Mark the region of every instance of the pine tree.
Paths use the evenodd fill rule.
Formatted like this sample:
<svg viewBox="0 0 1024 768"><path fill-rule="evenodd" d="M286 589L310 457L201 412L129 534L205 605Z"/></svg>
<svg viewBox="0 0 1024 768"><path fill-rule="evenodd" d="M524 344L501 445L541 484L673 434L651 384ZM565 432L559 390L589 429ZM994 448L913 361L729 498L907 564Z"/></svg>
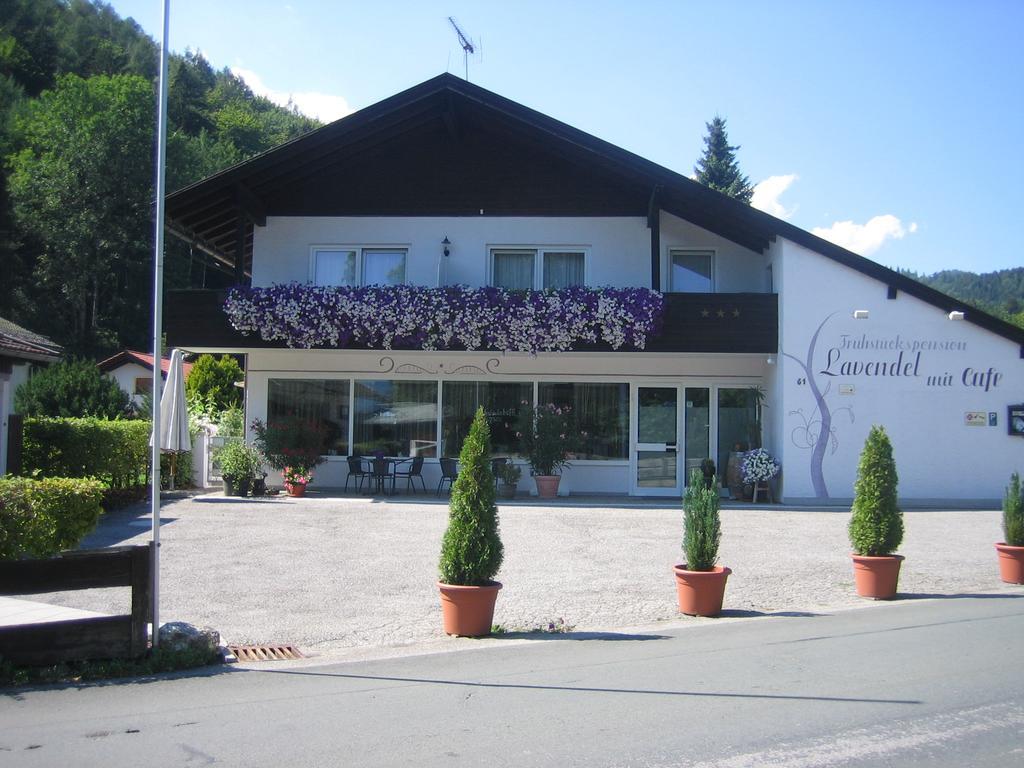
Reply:
<svg viewBox="0 0 1024 768"><path fill-rule="evenodd" d="M460 455L460 470L452 488L448 525L443 537L440 561L440 581L446 585L482 586L492 579L499 569L503 559L503 548L499 533L494 479L490 466L490 432L484 410L479 407Z"/></svg>
<svg viewBox="0 0 1024 768"><path fill-rule="evenodd" d="M892 554L899 546L902 541L904 530L902 514L897 505L897 487L898 479L890 441L883 427L875 425L871 428L860 458L857 478L854 488L854 499L848 531L851 544L855 553L864 556L884 556Z"/></svg>
<svg viewBox="0 0 1024 768"><path fill-rule="evenodd" d="M735 153L741 147L729 145L725 119L716 115L712 122L705 124L708 132L704 139L705 149L695 168L696 180L702 184L745 203L749 203L753 193L749 178L741 173Z"/></svg>

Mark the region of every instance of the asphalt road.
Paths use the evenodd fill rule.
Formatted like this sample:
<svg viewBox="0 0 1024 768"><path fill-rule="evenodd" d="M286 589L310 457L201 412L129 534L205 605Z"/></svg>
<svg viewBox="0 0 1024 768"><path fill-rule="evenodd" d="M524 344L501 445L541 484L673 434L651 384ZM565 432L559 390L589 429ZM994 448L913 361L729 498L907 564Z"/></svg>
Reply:
<svg viewBox="0 0 1024 768"><path fill-rule="evenodd" d="M477 650L320 666L293 663L236 668L198 677L0 692L0 764L7 766L155 766L188 765L263 766L701 766L807 768L814 766L1007 766L1024 764L1024 653L1024 592L930 600L908 600L819 616L783 616L697 625L660 634L542 635L528 642L488 642Z"/></svg>

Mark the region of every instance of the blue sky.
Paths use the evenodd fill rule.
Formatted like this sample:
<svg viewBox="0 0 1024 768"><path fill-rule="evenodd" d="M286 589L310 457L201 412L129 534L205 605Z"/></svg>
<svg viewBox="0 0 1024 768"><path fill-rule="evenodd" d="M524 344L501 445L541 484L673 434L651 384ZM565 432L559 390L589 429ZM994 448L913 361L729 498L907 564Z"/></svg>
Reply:
<svg viewBox="0 0 1024 768"><path fill-rule="evenodd" d="M1024 209L1024 3L1019 0L823 0L759 2L618 1L402 2L171 0L171 50L200 49L215 67L232 67L258 92L285 101L290 95L303 110L327 120L366 106L445 71L463 74L462 52L446 19L451 14L483 51L469 60L471 81L689 176L701 151L706 122L717 114L725 118L743 170L758 187L757 206L885 264L927 273L952 268L987 271L1024 265L1018 232ZM159 39L161 0L112 0L113 7Z"/></svg>

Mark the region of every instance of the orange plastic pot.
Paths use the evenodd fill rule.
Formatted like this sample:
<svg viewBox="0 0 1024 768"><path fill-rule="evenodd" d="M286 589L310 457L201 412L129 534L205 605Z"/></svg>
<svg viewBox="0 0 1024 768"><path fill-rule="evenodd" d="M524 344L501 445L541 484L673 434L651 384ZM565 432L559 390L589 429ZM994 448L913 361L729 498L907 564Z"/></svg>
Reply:
<svg viewBox="0 0 1024 768"><path fill-rule="evenodd" d="M501 583L493 582L480 586L451 585L438 582L441 598L444 632L450 635L469 637L478 637L490 634L493 623L494 608L498 592L502 587Z"/></svg>
<svg viewBox="0 0 1024 768"><path fill-rule="evenodd" d="M679 611L688 615L711 617L717 616L722 610L727 579L732 572L730 568L717 566L709 571L695 571L687 570L684 564L674 566Z"/></svg>
<svg viewBox="0 0 1024 768"><path fill-rule="evenodd" d="M900 555L878 556L864 556L852 554L856 592L859 596L873 599L884 600L893 599L896 595L900 568L904 558Z"/></svg>
<svg viewBox="0 0 1024 768"><path fill-rule="evenodd" d="M998 555L1000 577L1003 582L1014 584L1024 584L1024 546L1012 546L1001 542L995 544Z"/></svg>
<svg viewBox="0 0 1024 768"><path fill-rule="evenodd" d="M289 483L285 482L285 487L288 495L292 497L301 497L305 495L306 489L306 483Z"/></svg>
<svg viewBox="0 0 1024 768"><path fill-rule="evenodd" d="M539 498L553 499L557 497L560 480L560 475L554 475L548 476L544 475L536 475L534 478L536 485Z"/></svg>

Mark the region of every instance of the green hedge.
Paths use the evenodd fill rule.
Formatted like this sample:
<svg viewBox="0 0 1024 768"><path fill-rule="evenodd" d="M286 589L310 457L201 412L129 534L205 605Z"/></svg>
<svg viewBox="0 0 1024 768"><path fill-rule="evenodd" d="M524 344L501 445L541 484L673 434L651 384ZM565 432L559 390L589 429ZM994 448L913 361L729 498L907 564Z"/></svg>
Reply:
<svg viewBox="0 0 1024 768"><path fill-rule="evenodd" d="M0 478L0 559L14 559L24 556L41 558L75 547L95 527L102 512L101 501L104 489L100 481L85 479L49 478L41 480L6 476Z"/></svg>
<svg viewBox="0 0 1024 768"><path fill-rule="evenodd" d="M26 418L24 423L23 474L47 477L97 478L113 491L148 484L151 422L147 420L108 420L92 418ZM192 453L182 453L177 458L177 488L192 485ZM166 481L170 471L170 457L165 455L161 458L162 480Z"/></svg>

